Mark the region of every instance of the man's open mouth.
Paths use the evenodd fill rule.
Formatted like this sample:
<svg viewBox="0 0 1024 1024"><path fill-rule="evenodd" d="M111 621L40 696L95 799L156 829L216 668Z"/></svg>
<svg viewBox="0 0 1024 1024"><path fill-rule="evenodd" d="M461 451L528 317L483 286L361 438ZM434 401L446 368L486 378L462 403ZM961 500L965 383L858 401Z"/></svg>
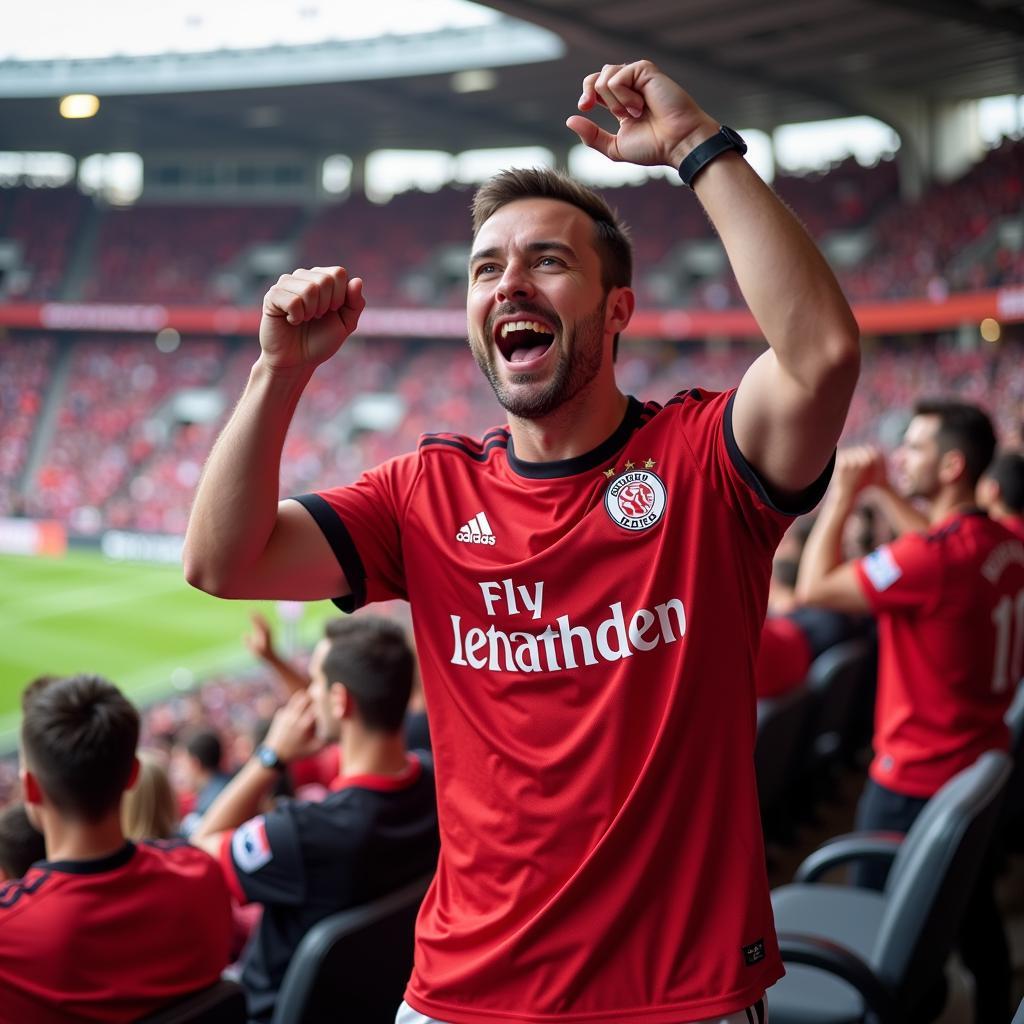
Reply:
<svg viewBox="0 0 1024 1024"><path fill-rule="evenodd" d="M529 363L543 356L554 341L554 332L547 324L533 319L506 320L495 328L496 344L503 358L510 364Z"/></svg>

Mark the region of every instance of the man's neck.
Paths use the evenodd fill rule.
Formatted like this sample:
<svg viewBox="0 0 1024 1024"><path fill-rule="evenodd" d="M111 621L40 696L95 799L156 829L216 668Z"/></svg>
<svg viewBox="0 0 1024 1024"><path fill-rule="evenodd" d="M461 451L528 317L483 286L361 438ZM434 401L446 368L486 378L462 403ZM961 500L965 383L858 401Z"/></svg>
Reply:
<svg viewBox="0 0 1024 1024"><path fill-rule="evenodd" d="M99 859L113 854L124 847L125 840L120 821L120 809L97 823L87 823L49 815L43 826L48 861L82 861Z"/></svg>
<svg viewBox="0 0 1024 1024"><path fill-rule="evenodd" d="M343 726L340 746L343 777L366 775L399 775L408 767L408 759L403 733L388 734L364 729L354 723Z"/></svg>
<svg viewBox="0 0 1024 1024"><path fill-rule="evenodd" d="M967 511L976 507L973 489L969 488L948 488L941 492L933 502L929 511L929 522L934 525L944 520L955 513Z"/></svg>
<svg viewBox="0 0 1024 1024"><path fill-rule="evenodd" d="M576 458L594 449L614 433L622 421L628 404L628 398L613 386L607 394L599 398L591 391L579 395L541 419L525 419L509 415L509 425L517 458L530 462L549 462Z"/></svg>

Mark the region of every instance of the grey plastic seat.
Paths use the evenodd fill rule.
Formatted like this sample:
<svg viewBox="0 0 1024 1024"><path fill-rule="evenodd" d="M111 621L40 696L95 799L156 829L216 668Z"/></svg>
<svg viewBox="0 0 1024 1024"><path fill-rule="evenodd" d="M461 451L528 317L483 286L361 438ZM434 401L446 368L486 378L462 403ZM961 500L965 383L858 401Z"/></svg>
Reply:
<svg viewBox="0 0 1024 1024"><path fill-rule="evenodd" d="M432 877L427 875L388 895L358 907L332 914L312 927L300 943L288 967L277 998L271 1024L392 1024L412 969L415 919Z"/></svg>
<svg viewBox="0 0 1024 1024"><path fill-rule="evenodd" d="M787 806L796 788L795 784L802 760L802 744L816 698L810 690L802 685L777 697L760 699L757 703L757 735L755 751L755 767L759 802L763 824L767 835L772 836L785 826L792 815L792 808Z"/></svg>
<svg viewBox="0 0 1024 1024"><path fill-rule="evenodd" d="M876 670L876 655L874 642L863 637L839 643L823 652L813 661L807 675L806 685L816 696L814 711L810 718L805 753L804 771L816 773L828 768L850 753L856 741L853 735L854 709L858 702L867 699L874 682Z"/></svg>
<svg viewBox="0 0 1024 1024"><path fill-rule="evenodd" d="M952 948L981 864L992 842L1012 759L1002 751L989 751L949 781L929 801L907 834L865 833L837 837L810 855L798 869L795 883L772 891L776 927L788 975L769 992L772 1024L903 1024L934 982L936 967L944 964ZM893 861L883 892L815 882L826 870L866 858L879 858Z"/></svg>
<svg viewBox="0 0 1024 1024"><path fill-rule="evenodd" d="M1024 1000L1022 1000L1010 1024L1024 1024Z"/></svg>
<svg viewBox="0 0 1024 1024"><path fill-rule="evenodd" d="M221 980L210 986L174 1002L138 1020L136 1024L246 1024L247 1016L244 992L240 985L231 980Z"/></svg>

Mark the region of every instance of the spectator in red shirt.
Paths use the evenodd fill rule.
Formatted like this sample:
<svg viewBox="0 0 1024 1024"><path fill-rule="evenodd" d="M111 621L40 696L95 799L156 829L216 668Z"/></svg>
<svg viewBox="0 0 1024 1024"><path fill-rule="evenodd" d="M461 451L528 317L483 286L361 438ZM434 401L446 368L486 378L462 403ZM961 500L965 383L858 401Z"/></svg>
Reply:
<svg viewBox="0 0 1024 1024"><path fill-rule="evenodd" d="M977 489L978 505L988 511L989 515L1017 535L1024 538L1024 453L1010 450L1001 454L993 461L980 480Z"/></svg>
<svg viewBox="0 0 1024 1024"><path fill-rule="evenodd" d="M47 859L33 865L23 878L0 888L0 1020L6 1024L66 1024L70 1020L128 1023L217 980L227 962L231 924L227 887L213 858L181 841L134 844L125 840L121 822L122 795L137 774L138 712L111 683L93 675L35 681L24 692L21 737L22 784L30 818L44 835Z"/></svg>
<svg viewBox="0 0 1024 1024"><path fill-rule="evenodd" d="M919 500L927 507L927 528L919 532L912 529L865 557L839 564L841 532L861 489L878 482L878 454L865 448L846 453L839 459L833 486L805 548L796 595L805 602L842 611L874 613L879 625L879 668L873 760L857 814L857 828L907 831L930 796L988 748L1008 749L1009 735L1003 718L1020 675L1021 637L1013 635L1024 594L1024 550L1013 534L974 505L975 488L995 449L995 435L988 416L975 406L949 401L919 402L896 457L907 498ZM1010 965L1005 935L993 893L992 866L984 869L959 937L961 954L976 980L976 1020L997 1022L1010 1016ZM857 873L861 884L881 889L888 866L866 865Z"/></svg>

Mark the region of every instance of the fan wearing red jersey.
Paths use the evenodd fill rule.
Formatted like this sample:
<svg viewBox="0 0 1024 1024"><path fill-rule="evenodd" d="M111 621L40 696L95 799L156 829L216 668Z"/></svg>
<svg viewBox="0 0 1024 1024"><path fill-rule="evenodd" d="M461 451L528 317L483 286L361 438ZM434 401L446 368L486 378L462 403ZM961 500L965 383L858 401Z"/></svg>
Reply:
<svg viewBox="0 0 1024 1024"><path fill-rule="evenodd" d="M0 887L0 1018L2 1024L66 1024L70 1021L129 1022L217 981L228 960L231 937L231 914L227 887L214 858L182 841L126 842L121 823L121 796L137 775L138 712L111 683L94 676L78 676L65 679L39 679L27 688L22 700L21 777L29 817L44 835L47 859L36 862L22 878Z"/></svg>
<svg viewBox="0 0 1024 1024"><path fill-rule="evenodd" d="M740 157L745 145L649 61L607 66L584 79L579 111L605 106L618 123L613 134L577 113L566 124L583 142L613 160L678 167L718 230L742 291L770 346L733 390L718 395L690 387L662 406L621 393L613 374L616 343L635 309L629 236L602 198L565 176L548 170L506 170L475 194L467 308L470 348L509 419L477 440L453 434L427 435L415 451L370 470L354 483L278 503L278 473L284 438L297 401L317 364L336 355L363 309L362 282L337 266L283 275L264 300L260 354L240 403L208 459L185 538L186 577L195 585L224 597L335 598L343 609L397 597L410 600L436 762L441 855L417 924L416 960L403 1011L454 1024L593 1024L612 1020L672 1024L722 1018L756 1019L765 990L783 973L773 929L753 769L756 728L754 670L774 549L793 516L813 507L824 489L860 364L857 326L828 266L795 219Z"/></svg>
<svg viewBox="0 0 1024 1024"><path fill-rule="evenodd" d="M977 487L977 504L986 510L992 518L998 521L1012 532L1024 539L1024 454L1018 451L1007 451L997 456L982 476Z"/></svg>
<svg viewBox="0 0 1024 1024"><path fill-rule="evenodd" d="M923 501L928 507L928 527L905 533L864 558L838 565L839 537L860 491L876 482L878 464L874 453L865 449L840 454L834 484L805 547L797 588L798 600L842 611L874 613L879 623L879 664L873 761L857 815L858 828L906 831L931 795L987 749L1008 749L1009 735L1004 716L1024 667L1024 542L974 505L975 488L995 449L995 436L989 417L977 407L950 401L919 402L895 458L907 498ZM961 932L960 953L976 979L976 1020L999 1020L1010 1016L1010 964L1004 931L994 899L991 870L984 872ZM857 873L860 884L882 888L888 868L866 865Z"/></svg>

